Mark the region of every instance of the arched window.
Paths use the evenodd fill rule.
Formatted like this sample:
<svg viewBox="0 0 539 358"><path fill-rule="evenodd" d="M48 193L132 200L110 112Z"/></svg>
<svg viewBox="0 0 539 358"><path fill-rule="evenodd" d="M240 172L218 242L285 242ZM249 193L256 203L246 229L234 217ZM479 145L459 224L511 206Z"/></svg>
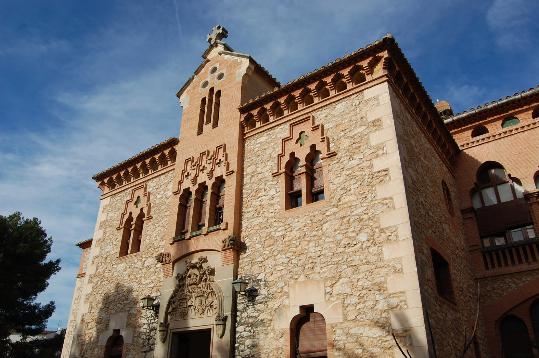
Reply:
<svg viewBox="0 0 539 358"><path fill-rule="evenodd" d="M502 128L506 128L512 126L517 125L521 122L520 121L517 117L511 116L513 117L508 117L503 120L501 126Z"/></svg>
<svg viewBox="0 0 539 358"><path fill-rule="evenodd" d="M327 87L325 82L321 80L322 81L319 81L315 88L316 92L317 93L320 100L325 98L329 97L330 93L328 88Z"/></svg>
<svg viewBox="0 0 539 358"><path fill-rule="evenodd" d="M186 233L189 231L189 218L191 217L192 205L193 200L191 191L189 189L185 189L181 195L179 200L176 225L175 237L180 239L181 238L185 238Z"/></svg>
<svg viewBox="0 0 539 358"><path fill-rule="evenodd" d="M442 189L446 206L448 211L452 217L454 214L454 208L450 191L446 183L442 179Z"/></svg>
<svg viewBox="0 0 539 358"><path fill-rule="evenodd" d="M198 231L205 227L206 219L206 213L208 194L208 188L205 184L201 184L195 193L195 200L193 208L193 220L191 230L194 231Z"/></svg>
<svg viewBox="0 0 539 358"><path fill-rule="evenodd" d="M311 94L309 89L307 88L305 88L301 91L300 95L301 101L303 104L303 106L307 106L315 102L312 95Z"/></svg>
<svg viewBox="0 0 539 358"><path fill-rule="evenodd" d="M112 334L107 340L105 347L105 351L104 358L122 358L123 354L123 349L124 341L119 329L114 329Z"/></svg>
<svg viewBox="0 0 539 358"><path fill-rule="evenodd" d="M338 93L346 89L347 87L346 82L343 80L344 76L340 73L336 73L332 79L332 84L335 89L335 93Z"/></svg>
<svg viewBox="0 0 539 358"><path fill-rule="evenodd" d="M536 189L539 189L539 173L538 171L535 175L534 180L535 185Z"/></svg>
<svg viewBox="0 0 539 358"><path fill-rule="evenodd" d="M216 128L218 126L220 110L221 91L220 90L215 93L215 98L214 102L213 113L212 128Z"/></svg>
<svg viewBox="0 0 539 358"><path fill-rule="evenodd" d="M225 182L221 177L214 182L212 186L212 190L210 200L210 216L209 227L218 226L223 222L224 212L225 186Z"/></svg>
<svg viewBox="0 0 539 358"><path fill-rule="evenodd" d="M277 101L272 104L271 109L272 114L275 119L282 117L284 114L284 112L281 106L281 103Z"/></svg>
<svg viewBox="0 0 539 358"><path fill-rule="evenodd" d="M296 357L327 358L327 344L326 325L325 320L322 314L315 312L313 306L301 307L302 313L294 318L291 323L291 328L290 332L291 336L291 357Z"/></svg>
<svg viewBox="0 0 539 358"><path fill-rule="evenodd" d="M266 108L263 107L258 110L257 114L258 119L262 125L269 122L269 115L267 112Z"/></svg>
<svg viewBox="0 0 539 358"><path fill-rule="evenodd" d="M140 251L140 248L143 228L145 215L142 208L141 208L135 220L135 223L133 229L133 236L132 234L130 253L135 253Z"/></svg>
<svg viewBox="0 0 539 358"><path fill-rule="evenodd" d="M360 67L356 66L353 66L349 73L353 85L357 85L361 83L366 81L366 77L365 76L362 72Z"/></svg>
<svg viewBox="0 0 539 358"><path fill-rule="evenodd" d="M256 128L256 123L255 119L253 115L249 113L245 116L244 121L246 130L251 130Z"/></svg>
<svg viewBox="0 0 539 358"><path fill-rule="evenodd" d="M473 207L477 209L486 206L494 205L516 199L523 198L523 189L520 181L516 178L511 178L507 175L503 166L495 162L486 162L480 166L477 173L476 186L472 194L472 199Z"/></svg>
<svg viewBox="0 0 539 358"><path fill-rule="evenodd" d="M532 113L532 119L539 119L539 107L538 107L534 109Z"/></svg>
<svg viewBox="0 0 539 358"><path fill-rule="evenodd" d="M300 164L300 160L293 155L295 154L292 153L286 165L286 182L287 203L286 207L287 209L299 207L302 205L302 193L301 178L299 174Z"/></svg>
<svg viewBox="0 0 539 358"><path fill-rule="evenodd" d="M482 125L478 125L472 130L471 135L472 138L480 136L488 133L489 132L487 128L486 127Z"/></svg>
<svg viewBox="0 0 539 358"><path fill-rule="evenodd" d="M291 113L297 110L298 109L298 105L293 95L289 95L286 99L285 101L285 105L288 111L288 113Z"/></svg>
<svg viewBox="0 0 539 358"><path fill-rule="evenodd" d="M503 357L508 358L533 358L533 353L527 327L521 319L513 315L508 315L500 322L500 334L502 343Z"/></svg>
<svg viewBox="0 0 539 358"><path fill-rule="evenodd" d="M205 116L206 108L206 99L205 97L201 99L199 113L199 118L197 130L197 135L199 135L203 133L203 129Z"/></svg>
<svg viewBox="0 0 539 358"><path fill-rule="evenodd" d="M124 225L123 229L119 255L120 257L123 256L127 255L129 251L129 247L132 229L133 217L131 212L130 211L127 217L124 222Z"/></svg>
<svg viewBox="0 0 539 358"><path fill-rule="evenodd" d="M308 192L310 195L310 202L316 202L324 199L324 183L322 163L321 156L321 152L317 150L315 145L312 145L310 153L306 156L306 163L308 163L308 169L309 175L307 178L307 184Z"/></svg>
<svg viewBox="0 0 539 358"><path fill-rule="evenodd" d="M212 114L214 98L214 87L210 88L208 95L208 99L206 113L206 117L205 124L207 124L211 123L212 118Z"/></svg>

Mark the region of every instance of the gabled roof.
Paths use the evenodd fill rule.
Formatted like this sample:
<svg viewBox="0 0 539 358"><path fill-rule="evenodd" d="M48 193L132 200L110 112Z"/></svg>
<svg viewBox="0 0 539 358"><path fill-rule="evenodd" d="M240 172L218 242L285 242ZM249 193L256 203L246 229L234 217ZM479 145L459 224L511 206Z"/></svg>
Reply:
<svg viewBox="0 0 539 358"><path fill-rule="evenodd" d="M489 102L459 113L452 117L451 117L444 121L446 125L451 129L454 129L481 119L487 116L490 116L505 112L517 108L534 101L539 101L539 85L535 87L516 93L512 95Z"/></svg>

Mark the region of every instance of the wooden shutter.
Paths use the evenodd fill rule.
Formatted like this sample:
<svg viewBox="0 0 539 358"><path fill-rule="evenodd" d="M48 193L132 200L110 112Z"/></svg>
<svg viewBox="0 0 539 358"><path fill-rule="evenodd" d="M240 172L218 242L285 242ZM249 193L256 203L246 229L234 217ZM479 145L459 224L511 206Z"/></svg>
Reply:
<svg viewBox="0 0 539 358"><path fill-rule="evenodd" d="M317 357L319 358L327 356L327 347L326 326L324 317L319 313L313 312L308 314L308 319L305 320L299 325L297 334L298 340L298 347L297 356L302 358L313 357Z"/></svg>

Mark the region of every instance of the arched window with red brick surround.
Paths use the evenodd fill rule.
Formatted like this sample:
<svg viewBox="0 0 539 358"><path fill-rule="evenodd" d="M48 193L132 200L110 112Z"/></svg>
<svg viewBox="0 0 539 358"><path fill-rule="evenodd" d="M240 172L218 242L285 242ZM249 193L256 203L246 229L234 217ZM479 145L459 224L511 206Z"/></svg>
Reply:
<svg viewBox="0 0 539 358"><path fill-rule="evenodd" d="M532 119L539 119L539 107L538 107L534 109L532 113Z"/></svg>
<svg viewBox="0 0 539 358"><path fill-rule="evenodd" d="M500 325L500 334L503 353L503 357L510 358L532 358L534 357L527 327L525 323L519 318L513 315L508 315L501 320Z"/></svg>
<svg viewBox="0 0 539 358"><path fill-rule="evenodd" d="M292 320L290 330L290 334L291 352L290 357L300 357L323 358L327 358L327 343L326 324L323 315L317 312L314 312L314 307L312 305L300 307L301 313Z"/></svg>
<svg viewBox="0 0 539 358"><path fill-rule="evenodd" d="M325 199L324 190L324 181L322 161L321 157L322 153L318 150L317 150L315 145L311 145L310 152L306 157L307 169L308 174L306 180L307 178L307 192L308 196L307 201L309 203L320 201Z"/></svg>
<svg viewBox="0 0 539 358"><path fill-rule="evenodd" d="M523 188L520 182L517 178L509 177L502 165L496 162L485 162L479 168L476 177L476 185L472 192L472 203L474 208L478 209L486 206L490 206L517 199L523 198Z"/></svg>
<svg viewBox="0 0 539 358"><path fill-rule="evenodd" d="M221 178L216 179L212 186L211 194L210 199L210 206L209 229L217 226L223 223L224 213L225 186L225 181Z"/></svg>
<svg viewBox="0 0 539 358"><path fill-rule="evenodd" d="M190 189L185 189L180 196L178 207L176 223L175 238L184 238L187 233L188 233L189 229L190 220L192 209L193 198Z"/></svg>
<svg viewBox="0 0 539 358"><path fill-rule="evenodd" d="M286 195L286 209L296 208L302 206L302 188L300 172L300 161L292 152L289 159L286 164L285 168L286 172L286 183L285 187Z"/></svg>
<svg viewBox="0 0 539 358"><path fill-rule="evenodd" d="M479 125L475 127L474 127L471 133L471 136L472 138L480 136L489 133L488 129L483 125Z"/></svg>
<svg viewBox="0 0 539 358"><path fill-rule="evenodd" d="M192 231L197 231L201 230L205 227L206 219L206 212L208 196L208 188L206 184L201 184L195 192L195 196L193 206L193 216L191 228Z"/></svg>

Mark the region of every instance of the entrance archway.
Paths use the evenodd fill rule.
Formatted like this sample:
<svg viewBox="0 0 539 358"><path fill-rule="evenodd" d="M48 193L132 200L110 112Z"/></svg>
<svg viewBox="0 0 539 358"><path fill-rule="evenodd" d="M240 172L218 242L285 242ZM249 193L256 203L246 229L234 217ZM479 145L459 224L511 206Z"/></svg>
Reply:
<svg viewBox="0 0 539 358"><path fill-rule="evenodd" d="M527 327L521 319L513 315L508 315L500 322L500 334L502 342L503 352L503 358L533 358L532 346L530 340Z"/></svg>

